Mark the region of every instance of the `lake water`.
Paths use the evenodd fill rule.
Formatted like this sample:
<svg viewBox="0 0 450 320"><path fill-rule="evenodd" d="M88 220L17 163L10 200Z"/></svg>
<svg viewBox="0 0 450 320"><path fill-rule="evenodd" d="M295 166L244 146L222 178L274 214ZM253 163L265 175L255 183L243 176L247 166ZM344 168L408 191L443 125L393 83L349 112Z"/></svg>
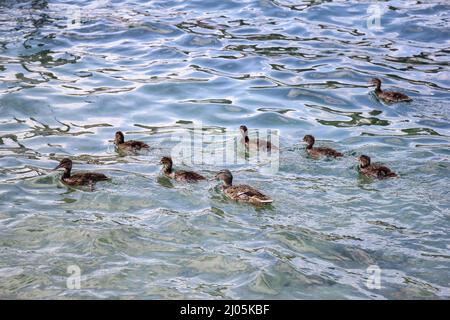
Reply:
<svg viewBox="0 0 450 320"><path fill-rule="evenodd" d="M27 298L252 299L366 299L450 299L450 66L450 5L445 1L350 1L250 0L72 1L58 0L24 1L0 0L0 298ZM249 183L275 199L272 206L256 207L227 200L221 192L218 181L210 180L194 185L174 182L160 176L159 158L168 154L197 126L205 139L234 139L243 123L253 130L271 129L279 134L280 148L278 170L269 170L265 162L212 164L207 162L191 164L186 157L174 158L176 168L192 168L211 178L218 169L230 168L237 183ZM74 159L74 171L100 171L113 178L90 189L65 187L59 180L60 172L51 171L64 156ZM375 181L358 176L355 156L365 154L397 171L399 179ZM112 142L116 130L122 130L127 138L145 141L153 147L148 154L122 156L116 153ZM383 87L404 92L414 99L411 103L386 104L376 99L368 82L373 76L383 79ZM346 156L338 160L308 158L301 140L305 134L314 134L318 145L340 149ZM80 289L73 281L80 271Z"/></svg>

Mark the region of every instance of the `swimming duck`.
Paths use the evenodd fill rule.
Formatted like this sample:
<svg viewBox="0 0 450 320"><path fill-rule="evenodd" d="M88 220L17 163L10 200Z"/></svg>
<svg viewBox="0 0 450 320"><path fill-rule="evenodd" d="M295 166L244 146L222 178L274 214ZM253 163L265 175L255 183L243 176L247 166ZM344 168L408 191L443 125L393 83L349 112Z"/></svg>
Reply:
<svg viewBox="0 0 450 320"><path fill-rule="evenodd" d="M195 172L189 171L180 170L175 172L172 168L173 164L171 157L164 157L160 160L160 164L164 166L162 170L165 175L176 180L176 181L180 181L195 182L201 180L205 180L206 178L199 174Z"/></svg>
<svg viewBox="0 0 450 320"><path fill-rule="evenodd" d="M374 85L376 86L375 91L375 95L379 98L387 102L404 102L411 101L413 100L403 93L390 91L385 91L381 90L381 80L377 78L374 78L370 80L369 84Z"/></svg>
<svg viewBox="0 0 450 320"><path fill-rule="evenodd" d="M217 173L215 177L223 181L224 183L222 187L224 194L229 198L236 201L245 202L253 204L266 204L274 202L271 198L263 194L254 188L250 186L246 185L232 185L233 176L229 170L222 170Z"/></svg>
<svg viewBox="0 0 450 320"><path fill-rule="evenodd" d="M359 172L364 175L371 177L375 177L381 179L391 177L397 177L397 174L390 170L388 167L376 164L371 164L371 158L365 155L362 155L357 158L356 158L359 162Z"/></svg>
<svg viewBox="0 0 450 320"><path fill-rule="evenodd" d="M248 136L248 129L245 125L241 125L240 127L240 131L243 138L243 142L244 142L246 148L250 150L257 150L259 149L267 151L272 149L276 151L277 147L272 145L271 142L260 139L256 137L255 139L250 140Z"/></svg>
<svg viewBox="0 0 450 320"><path fill-rule="evenodd" d="M344 155L343 154L333 149L324 147L313 147L313 146L315 142L315 138L311 135L305 135L303 139L303 141L307 143L306 151L312 156L315 157L324 156L335 157L341 157Z"/></svg>
<svg viewBox="0 0 450 320"><path fill-rule="evenodd" d="M67 185L76 186L88 185L92 186L95 182L100 181L109 180L109 178L103 174L99 173L88 172L82 173L78 173L71 175L72 164L72 160L68 158L63 158L60 162L58 166L54 170L62 168L65 170L60 180Z"/></svg>
<svg viewBox="0 0 450 320"><path fill-rule="evenodd" d="M140 141L130 140L125 142L124 139L124 135L121 131L117 131L115 134L115 138L114 142L119 151L132 152L141 151L139 150L145 149L149 149L149 146L145 143Z"/></svg>

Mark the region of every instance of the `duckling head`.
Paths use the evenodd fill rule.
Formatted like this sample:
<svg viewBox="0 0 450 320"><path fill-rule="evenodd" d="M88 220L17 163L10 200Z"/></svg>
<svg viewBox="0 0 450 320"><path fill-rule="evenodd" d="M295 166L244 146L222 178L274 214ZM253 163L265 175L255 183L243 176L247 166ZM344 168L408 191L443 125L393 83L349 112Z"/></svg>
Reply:
<svg viewBox="0 0 450 320"><path fill-rule="evenodd" d="M378 78L372 78L369 82L370 85L373 85L379 88L381 85L381 80Z"/></svg>
<svg viewBox="0 0 450 320"><path fill-rule="evenodd" d="M169 157L168 157L164 156L166 157L162 157L159 163L159 164L163 165L163 167L167 168L172 167L173 163L172 159Z"/></svg>
<svg viewBox="0 0 450 320"><path fill-rule="evenodd" d="M248 130L246 126L245 125L241 125L240 127L240 131L243 136L246 136L248 134Z"/></svg>
<svg viewBox="0 0 450 320"><path fill-rule="evenodd" d="M115 134L115 138L114 143L117 145L124 143L124 135L121 131L117 131Z"/></svg>
<svg viewBox="0 0 450 320"><path fill-rule="evenodd" d="M233 177L230 171L226 169L219 171L215 176L215 178L220 180L224 181L225 185L227 186L231 186L232 184Z"/></svg>
<svg viewBox="0 0 450 320"><path fill-rule="evenodd" d="M315 142L315 138L311 135L305 135L303 139L303 141L307 143L309 147L310 146L313 146Z"/></svg>
<svg viewBox="0 0 450 320"><path fill-rule="evenodd" d="M359 162L361 167L363 168L369 166L371 162L371 161L370 157L365 155L362 155L356 158Z"/></svg>
<svg viewBox="0 0 450 320"><path fill-rule="evenodd" d="M62 168L69 171L72 169L72 160L68 158L65 158L61 160L58 166L53 169L53 170L57 170Z"/></svg>

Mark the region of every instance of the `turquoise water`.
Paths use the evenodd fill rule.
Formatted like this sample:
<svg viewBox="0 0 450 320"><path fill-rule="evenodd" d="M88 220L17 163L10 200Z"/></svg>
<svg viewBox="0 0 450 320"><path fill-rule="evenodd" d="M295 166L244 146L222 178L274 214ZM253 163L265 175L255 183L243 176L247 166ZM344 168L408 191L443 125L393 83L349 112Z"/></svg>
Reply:
<svg viewBox="0 0 450 320"><path fill-rule="evenodd" d="M450 66L450 6L444 1L427 2L405 1L368 2L268 0L220 1L20 1L0 0L0 298L96 298L293 299L358 298L363 299L450 298L450 182ZM209 177L225 166L233 171L236 183L249 183L275 199L272 206L259 208L226 200L222 195L217 181L208 180L195 186L172 182L160 176L159 158L170 153L177 143L172 137L188 133L201 124L206 138L237 136L241 123L252 129L274 129L280 134L280 169L273 173L262 163L241 163L218 166L206 163L191 166L186 158L174 158L176 168L193 168ZM59 182L60 173L51 170L63 156L74 159L74 170L92 170L107 174L113 180L98 184L94 191L69 188ZM401 178L375 182L357 176L355 156L364 153L396 170ZM384 87L407 93L414 102L389 105L376 100L367 82L372 76L382 78ZM114 151L112 140L118 128L129 138L145 141L153 147L148 154L121 156ZM300 141L306 133L316 135L317 144L336 148L347 155L341 160L310 159ZM73 264L81 270L81 289L67 287L68 269ZM366 268L376 265L381 269L380 289L367 286L371 274ZM367 24L372 12L380 11L379 29Z"/></svg>

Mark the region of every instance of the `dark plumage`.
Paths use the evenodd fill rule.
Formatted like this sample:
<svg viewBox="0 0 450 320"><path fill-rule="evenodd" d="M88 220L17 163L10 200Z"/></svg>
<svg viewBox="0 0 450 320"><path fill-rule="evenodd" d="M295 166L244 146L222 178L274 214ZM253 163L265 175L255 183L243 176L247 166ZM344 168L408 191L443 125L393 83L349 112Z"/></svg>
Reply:
<svg viewBox="0 0 450 320"><path fill-rule="evenodd" d="M385 91L381 90L381 80L377 78L374 78L370 80L369 84L374 85L376 86L375 91L375 95L379 98L387 102L404 102L411 101L413 100L403 93L390 91Z"/></svg>
<svg viewBox="0 0 450 320"><path fill-rule="evenodd" d="M175 172L172 168L173 164L171 157L164 157L160 160L160 164L164 166L162 170L165 175L176 180L176 181L180 181L195 182L201 180L205 180L205 177L195 172L189 171L180 170Z"/></svg>
<svg viewBox="0 0 450 320"><path fill-rule="evenodd" d="M229 170L223 170L216 174L215 178L222 180L224 183L222 187L224 194L229 198L236 201L245 202L253 204L266 204L274 202L271 198L263 194L254 188L250 186L246 185L232 185L233 176Z"/></svg>
<svg viewBox="0 0 450 320"><path fill-rule="evenodd" d="M365 155L362 155L356 159L360 162L359 167L359 172L364 175L381 179L391 177L397 177L397 174L390 170L388 167L376 164L371 164L371 158Z"/></svg>
<svg viewBox="0 0 450 320"><path fill-rule="evenodd" d="M248 130L246 126L245 125L241 125L240 127L240 131L243 139L242 142L244 143L246 148L250 150L256 150L260 149L264 151L272 150L276 150L277 148L278 147L272 145L271 142L257 138L253 139L249 139L248 134Z"/></svg>
<svg viewBox="0 0 450 320"><path fill-rule="evenodd" d="M65 170L61 178L62 182L68 185L75 186L89 185L91 186L98 181L102 181L109 180L109 178L103 174L99 173L88 172L84 173L78 173L71 175L72 164L72 160L67 158L63 158L60 163L54 170L62 168Z"/></svg>
<svg viewBox="0 0 450 320"><path fill-rule="evenodd" d="M117 131L115 135L115 140L114 142L119 151L132 152L141 151L139 150L145 149L149 150L149 146L145 143L140 141L130 140L125 142L124 139L124 135L121 131Z"/></svg>
<svg viewBox="0 0 450 320"><path fill-rule="evenodd" d="M315 142L315 138L311 135L305 135L303 139L303 141L307 143L306 151L312 156L317 157L321 156L336 157L341 157L344 155L343 154L333 149L324 147L313 147L313 146Z"/></svg>

